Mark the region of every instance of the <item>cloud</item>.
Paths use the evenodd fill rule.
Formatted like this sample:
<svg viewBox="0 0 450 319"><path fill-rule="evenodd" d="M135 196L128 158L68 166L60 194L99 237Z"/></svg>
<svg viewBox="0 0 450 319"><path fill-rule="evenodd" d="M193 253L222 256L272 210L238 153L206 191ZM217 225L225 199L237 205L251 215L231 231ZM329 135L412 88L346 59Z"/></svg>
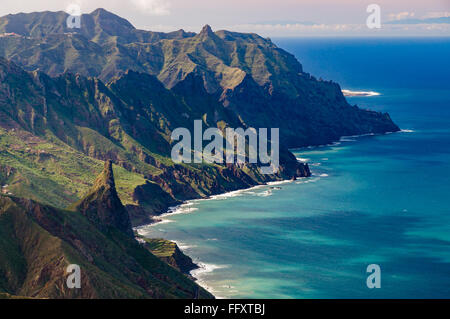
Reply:
<svg viewBox="0 0 450 319"><path fill-rule="evenodd" d="M311 25L297 23L299 24L244 24L229 26L228 29L244 32L250 32L266 34L284 34L289 35L312 34L324 32L329 32L334 33L358 31L364 30L365 25L355 24L309 24Z"/></svg>
<svg viewBox="0 0 450 319"><path fill-rule="evenodd" d="M170 13L170 4L168 1L164 0L132 0L132 2L136 8L144 13L161 16L164 15L169 15Z"/></svg>
<svg viewBox="0 0 450 319"><path fill-rule="evenodd" d="M267 36L271 37L278 36L297 36L330 35L357 35L361 36L376 35L392 36L407 35L419 35L423 36L430 35L445 35L450 33L450 24L438 24L434 25L426 24L382 24L381 29L368 29L365 24L316 24L312 25L294 24L239 24L237 25L231 25L222 27L225 29L241 32L250 32L259 34L262 36Z"/></svg>
<svg viewBox="0 0 450 319"><path fill-rule="evenodd" d="M422 19L431 18L437 18L446 17L450 17L450 12L448 11L441 11L439 12L429 12L421 18L424 18Z"/></svg>
<svg viewBox="0 0 450 319"><path fill-rule="evenodd" d="M389 19L392 20L401 20L414 17L415 15L415 13L414 12L410 12L404 11L405 12L396 13L392 13L388 15Z"/></svg>

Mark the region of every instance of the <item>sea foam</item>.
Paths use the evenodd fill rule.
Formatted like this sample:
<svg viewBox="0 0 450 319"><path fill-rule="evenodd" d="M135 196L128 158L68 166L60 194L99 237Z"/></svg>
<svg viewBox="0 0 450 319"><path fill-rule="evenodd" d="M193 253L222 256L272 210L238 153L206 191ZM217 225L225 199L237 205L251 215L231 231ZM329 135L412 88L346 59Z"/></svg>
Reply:
<svg viewBox="0 0 450 319"><path fill-rule="evenodd" d="M352 97L358 96L361 97L366 97L377 96L382 95L378 92L370 91L354 91L343 89L342 92L345 95L343 96Z"/></svg>

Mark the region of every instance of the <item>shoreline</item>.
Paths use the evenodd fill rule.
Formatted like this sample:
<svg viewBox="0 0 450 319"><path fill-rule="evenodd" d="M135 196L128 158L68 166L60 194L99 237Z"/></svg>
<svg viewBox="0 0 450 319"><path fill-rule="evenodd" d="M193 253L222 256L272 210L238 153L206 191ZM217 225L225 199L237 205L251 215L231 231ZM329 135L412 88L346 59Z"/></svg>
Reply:
<svg viewBox="0 0 450 319"><path fill-rule="evenodd" d="M277 185L296 182L290 179L289 179L285 180L268 182L264 184L256 185L251 187L228 192L216 195L212 195L206 198L188 200L176 206L170 207L169 208L166 213L159 215L157 219L152 217L153 222L148 224L138 226L133 228L139 235L145 237L145 236L139 233L139 230L144 228L151 227L161 224L173 222L173 221L163 219L166 217L181 214L189 214L195 212L198 208L188 208L188 212L183 208L191 206L197 201L212 200L219 200L237 196L242 193L264 187L276 186ZM175 243L184 255L188 256L196 267L188 272L188 276L192 277L197 284L212 294L218 299L224 299L226 298L214 294L214 289L206 284L199 276L204 273L208 273L218 269L225 268L226 266L205 263L193 258L184 251L192 246L190 246L175 240L169 239L165 239Z"/></svg>
<svg viewBox="0 0 450 319"><path fill-rule="evenodd" d="M341 89L342 92L345 97L370 97L377 96L381 95L381 93L373 91L354 91L346 89Z"/></svg>
<svg viewBox="0 0 450 319"><path fill-rule="evenodd" d="M353 135L343 136L340 137L339 140L326 144L312 145L289 149L294 151L307 150L318 148L337 146L341 144L343 143L341 142L350 142L357 141L352 139L357 138L371 136L380 136L392 134L397 133L409 133L416 132L412 129L400 129L397 131L389 131L382 133L369 133Z"/></svg>
<svg viewBox="0 0 450 319"><path fill-rule="evenodd" d="M134 230L138 230L140 228L166 222L162 218L171 215L180 214L186 212L177 212L178 209L182 208L182 206L191 206L193 202L198 201L214 199L224 197L226 198L233 193L237 193L259 187L274 185L281 183L291 182L293 180L283 180L279 181L273 181L248 187L248 188L239 189L219 194L213 195L203 198L199 198L186 200L180 204L173 206L169 206L165 211L158 215L149 216L149 222L142 224L133 227ZM395 133L411 133L416 132L412 129L401 129L397 131L392 131L381 133L369 133L353 135L343 136L340 137L339 140L326 144L312 145L289 149L294 151L303 150L309 150L315 148L330 147L339 145L343 142L354 142L353 138L356 138L370 136L378 136L387 135ZM298 162L307 163L306 159L297 158Z"/></svg>
<svg viewBox="0 0 450 319"><path fill-rule="evenodd" d="M247 191L264 187L296 182L290 179L288 180L274 181L228 192L216 195L212 195L204 198L188 200L178 205L168 208L166 212L158 216L152 217L153 222L132 228L139 233L139 229L143 229L145 227L152 227L161 224L175 222L164 218L180 214L189 214L198 210L196 207L190 208L197 201L226 199L231 197L235 197ZM213 294L215 290L208 286L204 281L199 278L200 274L211 272L217 269L227 267L218 265L204 263L198 260L191 259L193 260L193 264L197 266L197 268L191 270L188 275L192 277L196 283L219 299L224 298ZM357 135L345 136L340 137L339 141L324 145L308 146L291 150L308 150L315 148L337 146L344 142L353 142L357 140L355 138L370 136L378 136L387 135L395 133L411 133L416 131L410 129L402 129L396 132L374 133L369 133ZM185 245L173 240L167 239L174 242L185 255L191 257L183 251L191 246ZM303 158L296 158L298 162L307 163L309 159ZM324 177L329 176L326 174L318 175L312 174L311 177Z"/></svg>
<svg viewBox="0 0 450 319"><path fill-rule="evenodd" d="M243 192L267 186L272 186L286 183L293 182L292 178L287 180L273 181L248 187L227 192L219 194L213 195L203 198L192 199L186 200L180 204L173 206L167 208L167 210L159 215L151 216L149 217L151 222L140 225L133 227L133 230L138 231L138 230L148 226L153 226L159 224L168 223L172 221L163 220L165 217L172 216L180 214L188 214L192 212L197 210L196 208L190 209L189 208L187 212L182 210L187 206L192 206L195 202L200 201L221 199L225 199L231 197L236 197L232 195L237 195ZM307 178L305 177L299 177L296 179Z"/></svg>
<svg viewBox="0 0 450 319"><path fill-rule="evenodd" d="M211 195L205 198L187 200L180 204L175 206L169 207L166 212L156 216L151 216L152 222L134 227L133 226L133 230L138 231L143 228L150 226L152 227L158 224L169 223L173 221L168 221L164 219L165 217L172 216L180 214L189 214L197 210L197 208L189 208L185 211L186 206L188 207L193 205L195 202L209 200L216 200L239 196L239 194L244 192L249 191L263 187L269 186L273 186L288 183L295 182L291 179L286 179L288 180L273 181L262 184L255 185L250 187L227 192L215 195ZM309 178L307 177L300 177L296 179Z"/></svg>

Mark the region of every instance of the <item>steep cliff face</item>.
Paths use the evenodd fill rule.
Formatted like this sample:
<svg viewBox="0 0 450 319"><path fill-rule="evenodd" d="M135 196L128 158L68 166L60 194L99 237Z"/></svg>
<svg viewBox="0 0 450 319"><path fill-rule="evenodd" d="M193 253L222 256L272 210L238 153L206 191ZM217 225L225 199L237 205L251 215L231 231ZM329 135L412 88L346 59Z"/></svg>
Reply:
<svg viewBox="0 0 450 319"><path fill-rule="evenodd" d="M193 298L197 296L201 298L213 298L210 294L198 286L190 279L172 267L168 266L127 235L115 228L104 228L92 223L80 213L56 209L30 200L0 195L0 280L0 295L42 298ZM81 270L81 288L67 288L67 266L71 264L78 264Z"/></svg>
<svg viewBox="0 0 450 319"><path fill-rule="evenodd" d="M134 236L129 215L119 198L116 189L112 167L112 162L107 160L103 171L97 178L91 191L87 195L74 205L74 209L82 214L101 229L108 227L114 227L131 237Z"/></svg>
<svg viewBox="0 0 450 319"><path fill-rule="evenodd" d="M94 176L99 173L101 162L109 159L119 166L117 179L118 195L131 213L135 224L148 221L148 215L162 212L170 205L186 199L198 198L251 186L268 181L307 176L304 164L298 163L289 151L283 148L280 152L281 171L275 175L262 175L254 164L241 167L231 165L175 164L170 159L171 142L169 137L173 129L180 127L192 128L194 119L202 119L204 129L211 127L246 127L236 114L228 110L203 88L201 77L191 76L172 90L168 90L152 75L130 71L105 86L99 79L67 74L53 78L39 72L26 72L10 61L0 59L0 150L0 163L6 163L17 170L8 179L13 194L30 198L59 207L65 207L83 197L94 183Z"/></svg>
<svg viewBox="0 0 450 319"><path fill-rule="evenodd" d="M184 273L188 275L190 271L198 268L197 264L194 264L191 258L187 256L181 251L176 243L168 240L163 239L151 238L142 238L143 241L145 241L144 246L147 249L160 259Z"/></svg>
<svg viewBox="0 0 450 319"><path fill-rule="evenodd" d="M324 145L338 140L342 136L356 135L370 133L382 134L388 132L395 132L399 130L398 126L391 120L389 114L366 110L348 104L344 97L338 84L326 81L319 81L308 74L300 74L289 81L296 89L296 93L292 95L287 94L281 90L259 86L251 76L247 76L236 88L226 90L222 93L220 100L224 106L230 109L240 117L247 125L255 127L280 127L280 139L283 146L290 148L294 148L312 145Z"/></svg>
<svg viewBox="0 0 450 319"><path fill-rule="evenodd" d="M17 33L0 37L0 78L0 185L7 196L0 196L0 295L63 298L206 298L213 297L173 267L186 271L193 265L175 246L162 258L174 267L168 266L134 240L131 225L148 222L149 218L186 199L202 198L271 181L311 176L308 165L298 162L288 148L327 143L346 135L389 132L399 130L388 115L360 109L347 103L336 83L319 81L303 71L301 64L290 54L258 35L213 30L206 25L199 34L183 32L161 33L137 30L126 20L102 9L82 16L82 28L73 30L66 27L66 12L50 12L10 15L0 18L0 31ZM203 128L280 128L280 171L272 175L261 174L256 165L208 164L175 164L170 160L171 132L178 127L192 128L196 119L201 119ZM82 289L68 289L65 284L66 266L74 263L82 266ZM63 208L75 202L70 211Z"/></svg>
<svg viewBox="0 0 450 319"><path fill-rule="evenodd" d="M82 16L83 26L79 29L66 29L67 13L55 12L10 15L0 18L0 32L14 32L19 35L0 37L0 55L17 63L0 58L0 162L12 167L15 172L4 181L10 184L8 190L14 194L62 207L79 200L93 184L103 161L110 159L122 169L117 179L118 195L131 214L135 224L148 221L149 215L158 214L171 204L187 199L197 198L248 187L269 181L309 176L309 166L298 162L287 148L330 143L344 135L391 132L399 130L388 115L360 109L347 103L338 84L320 81L305 72L294 56L279 48L272 42L257 35L213 30L206 25L199 34L182 32L158 33L135 29L128 21L102 9ZM170 161L171 133L177 127L192 128L195 119L201 119L203 128L280 128L280 171L273 175L262 175L255 165L178 165Z"/></svg>
<svg viewBox="0 0 450 319"><path fill-rule="evenodd" d="M208 24L198 34L185 32L159 33L137 30L127 21L101 8L82 16L83 25L80 29L68 30L61 23L66 16L63 12L22 15L11 15L0 18L0 31L15 32L22 36L0 38L0 55L11 59L28 70L39 69L53 76L68 72L97 77L106 82L113 80L130 70L153 75L169 89L186 86L183 82L191 82L194 77L200 79L202 88L218 102L223 104L249 126L262 127L280 127L281 142L287 147L296 147L328 143L346 135L392 132L399 130L388 115L359 109L348 104L336 82L319 81L309 74L304 72L301 64L293 55L277 47L274 43L255 34L246 34L221 30L214 33Z"/></svg>

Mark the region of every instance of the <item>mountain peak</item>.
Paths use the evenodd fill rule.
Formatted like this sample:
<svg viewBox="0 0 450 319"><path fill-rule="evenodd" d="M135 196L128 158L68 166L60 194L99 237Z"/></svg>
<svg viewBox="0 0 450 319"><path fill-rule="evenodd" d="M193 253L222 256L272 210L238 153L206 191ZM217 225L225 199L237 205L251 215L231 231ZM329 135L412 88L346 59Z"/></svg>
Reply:
<svg viewBox="0 0 450 319"><path fill-rule="evenodd" d="M94 15L107 14L111 14L110 12L103 8L98 8L94 10L89 14Z"/></svg>
<svg viewBox="0 0 450 319"><path fill-rule="evenodd" d="M127 211L121 202L116 190L113 172L112 162L108 159L104 165L104 169L96 179L90 192L75 205L75 209L85 216L99 228L103 230L110 227L114 227L128 235L133 236L133 233L129 216Z"/></svg>
<svg viewBox="0 0 450 319"><path fill-rule="evenodd" d="M118 27L130 29L135 29L135 27L127 20L113 13L102 8L97 8L96 10L92 11L89 15L97 19L97 21L105 22L109 22L107 26L114 28L118 28Z"/></svg>
<svg viewBox="0 0 450 319"><path fill-rule="evenodd" d="M210 25L206 24L202 29L200 33L198 34L201 36L213 36L214 34Z"/></svg>
<svg viewBox="0 0 450 319"><path fill-rule="evenodd" d="M104 169L100 175L97 178L94 184L94 189L98 189L104 185L110 187L110 188L115 190L115 182L113 173L112 162L111 160L107 160L104 164Z"/></svg>

